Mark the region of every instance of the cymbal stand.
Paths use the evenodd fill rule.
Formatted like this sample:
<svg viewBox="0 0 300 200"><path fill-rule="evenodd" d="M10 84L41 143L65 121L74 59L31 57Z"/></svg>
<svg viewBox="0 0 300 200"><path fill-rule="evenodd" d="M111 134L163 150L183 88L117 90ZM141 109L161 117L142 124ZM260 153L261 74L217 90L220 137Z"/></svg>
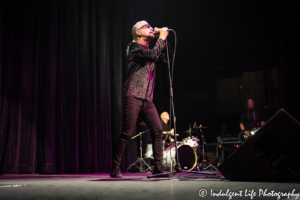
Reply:
<svg viewBox="0 0 300 200"><path fill-rule="evenodd" d="M148 130L141 132L137 135L134 136L130 139L133 139L139 136L140 136L140 157L138 157L138 159L132 164L127 168L126 172L128 172L128 171L132 166L136 166L140 171L144 171L144 170L143 169L143 168L145 164L148 168L145 170L146 171L150 170L151 172L151 167L146 163L142 156L142 134L150 130L149 128ZM135 164L140 163L139 167Z"/></svg>
<svg viewBox="0 0 300 200"><path fill-rule="evenodd" d="M216 171L220 171L219 170L205 159L205 150L204 145L206 144L204 136L202 130L202 124L200 124L200 127L199 127L202 139L202 154L203 158L200 164L198 165L197 166L197 170L200 171L199 166L203 167L201 168L205 170L211 167L213 167ZM208 166L204 168L203 165L204 163L208 164ZM198 134L198 129L197 132Z"/></svg>

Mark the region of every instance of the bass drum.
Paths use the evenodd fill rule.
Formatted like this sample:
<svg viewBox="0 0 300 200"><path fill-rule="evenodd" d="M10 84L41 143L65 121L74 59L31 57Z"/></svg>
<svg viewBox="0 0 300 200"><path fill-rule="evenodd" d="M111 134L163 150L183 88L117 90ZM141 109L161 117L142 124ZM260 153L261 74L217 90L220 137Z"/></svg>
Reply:
<svg viewBox="0 0 300 200"><path fill-rule="evenodd" d="M197 155L193 148L191 146L187 145L180 145L182 146L177 146L178 148L178 154L180 165L183 170L187 170L190 171L196 166L197 162ZM176 162L175 146L171 146L165 150L163 155L164 159L163 160L167 168L171 168L171 165L173 170Z"/></svg>

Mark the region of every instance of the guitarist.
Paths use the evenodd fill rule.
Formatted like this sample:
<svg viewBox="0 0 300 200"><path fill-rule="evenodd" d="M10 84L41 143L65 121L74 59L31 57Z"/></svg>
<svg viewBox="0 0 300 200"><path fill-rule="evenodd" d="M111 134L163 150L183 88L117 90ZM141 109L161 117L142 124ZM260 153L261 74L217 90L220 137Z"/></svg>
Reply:
<svg viewBox="0 0 300 200"><path fill-rule="evenodd" d="M240 122L240 126L241 132L239 135L240 140L244 143L247 138L251 137L251 131L257 129L265 124L264 117L260 111L255 108L255 105L253 100L252 99L248 99L246 102L246 105L247 111L243 112L241 115Z"/></svg>

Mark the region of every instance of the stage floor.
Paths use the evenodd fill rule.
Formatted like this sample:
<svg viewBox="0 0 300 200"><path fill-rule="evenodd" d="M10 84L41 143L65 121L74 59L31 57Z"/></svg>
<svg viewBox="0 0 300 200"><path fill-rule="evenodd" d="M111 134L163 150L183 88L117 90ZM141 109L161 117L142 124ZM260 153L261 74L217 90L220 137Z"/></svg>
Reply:
<svg viewBox="0 0 300 200"><path fill-rule="evenodd" d="M20 174L14 175L10 174L0 175L0 200L13 199L35 199L39 200L50 199L96 199L123 200L125 199L136 200L152 199L157 200L168 200L173 199L177 200L210 199L220 200L231 199L235 200L246 199L288 199L287 193L293 194L289 199L300 199L298 196L300 191L300 183L252 182L241 182L224 180L220 173L216 173L214 176L210 175L183 173L177 174L172 178L146 178L151 173L123 173L123 178L119 179L114 178L110 178L108 173L96 173L92 174L58 174L60 175ZM277 198L279 194L281 198Z"/></svg>

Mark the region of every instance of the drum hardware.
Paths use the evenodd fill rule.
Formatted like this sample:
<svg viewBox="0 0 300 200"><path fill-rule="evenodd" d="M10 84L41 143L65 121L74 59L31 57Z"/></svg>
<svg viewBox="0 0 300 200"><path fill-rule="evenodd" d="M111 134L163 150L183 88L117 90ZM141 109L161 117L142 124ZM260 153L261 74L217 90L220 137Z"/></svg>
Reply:
<svg viewBox="0 0 300 200"><path fill-rule="evenodd" d="M163 140L162 151L162 165L166 164L164 162L164 158L165 152L164 154L165 148L165 142L167 139L168 138L172 136L170 136L171 132L172 131L167 131L167 137Z"/></svg>
<svg viewBox="0 0 300 200"><path fill-rule="evenodd" d="M196 126L192 128L194 129L198 129L209 128L211 127L206 126L202 126L201 123L199 127Z"/></svg>
<svg viewBox="0 0 300 200"><path fill-rule="evenodd" d="M169 147L165 149L165 140L163 140L163 165L171 170L169 171L171 172L166 172L162 174L167 174L174 173L174 174L182 172L190 173L203 174L216 175L210 172L200 172L199 168L197 165L197 155L196 151L199 145L198 142L199 141L198 137L191 136L191 133L193 133L197 131L192 131L191 128L189 130L184 132L185 133L189 133L190 136L186 138L181 142L174 142L174 145ZM180 159L180 168L182 165L183 169L184 170L178 169L177 159ZM197 166L198 171L191 171ZM146 176L149 178L154 177L159 175L153 175L151 176ZM175 139L176 141L176 136L179 136L179 134L176 134ZM174 167L175 171L171 171ZM148 158L150 154L148 153Z"/></svg>
<svg viewBox="0 0 300 200"><path fill-rule="evenodd" d="M153 159L151 160L155 159L153 157L153 153L152 144L148 144L146 149L146 153L144 155L144 159ZM162 154L163 160L162 164L164 165L166 163L164 158L166 157L165 154L165 150L166 142L165 142L168 138L170 135L171 131L164 131L167 136L164 140L163 138ZM169 165L171 166L171 171L172 169L173 164ZM178 146L180 144L181 146L181 142L178 142ZM179 136L179 134L175 134L178 136ZM173 161L175 160L171 161L171 162L175 162Z"/></svg>
<svg viewBox="0 0 300 200"><path fill-rule="evenodd" d="M134 136L130 139L133 139L139 136L140 136L140 157L138 157L138 159L132 164L127 168L126 172L128 172L128 171L132 166L136 166L140 171L144 171L143 169L144 165L148 167L145 171L146 171L150 170L151 172L151 167L146 163L142 156L142 134L147 132L151 129L148 129L148 130L141 132L137 135ZM139 167L135 164L140 163Z"/></svg>
<svg viewBox="0 0 300 200"><path fill-rule="evenodd" d="M189 131L184 131L184 133L191 133L196 131L187 130Z"/></svg>
<svg viewBox="0 0 300 200"><path fill-rule="evenodd" d="M173 129L169 131L163 131L162 134L165 135L169 135L174 133L174 129Z"/></svg>
<svg viewBox="0 0 300 200"><path fill-rule="evenodd" d="M174 145L169 147L165 149L165 141L167 138L163 140L163 165L171 171L163 174L170 173L179 173L177 168L176 156L177 158L177 155L180 160L180 165L185 170L181 170L180 172L184 172L202 174L206 174L215 175L215 174L208 172L200 172L199 168L197 167L198 171L190 171L194 169L197 164L197 155L196 151L198 147L198 143L199 139L197 137L191 136L186 138L181 142L178 141L175 146L175 142L173 142ZM147 150L147 153L144 155L148 158L149 158L153 159L152 154L152 150L150 154ZM152 149L152 148L151 144L148 144L147 149ZM196 131L194 131L188 130L187 133L191 133ZM148 176L148 178L154 177L157 175L151 175L153 176ZM172 172L172 168L176 170L176 172ZM177 137L180 134L176 134ZM177 145L177 150L176 152L176 147Z"/></svg>
<svg viewBox="0 0 300 200"><path fill-rule="evenodd" d="M191 133L194 133L196 131L192 131L190 127L188 131L184 131L184 133L188 133L188 137L191 137Z"/></svg>
<svg viewBox="0 0 300 200"><path fill-rule="evenodd" d="M169 134L172 136L174 136L174 134ZM179 136L179 134L176 134L176 136Z"/></svg>
<svg viewBox="0 0 300 200"><path fill-rule="evenodd" d="M190 137L184 138L182 141L182 142L184 145L188 145L190 146L196 151L199 145L198 141L200 140L196 137L192 136Z"/></svg>
<svg viewBox="0 0 300 200"><path fill-rule="evenodd" d="M174 136L174 129L170 130L172 131L163 131L162 134L166 136L167 136L167 138L170 136ZM176 136L179 136L178 132L177 134L176 132Z"/></svg>
<svg viewBox="0 0 300 200"><path fill-rule="evenodd" d="M174 133L174 129L170 130L172 131L163 131L163 135L167 136L165 138L164 140L163 138L163 147L162 156L163 160L162 161L162 165L165 165L166 164L165 159L165 153L166 141L169 137L170 142L174 144L174 140L175 141L171 136L174 136L175 135ZM171 160L170 171L172 171L173 164L171 164L176 162L173 160ZM176 133L176 137L177 136L178 136L180 135Z"/></svg>
<svg viewBox="0 0 300 200"><path fill-rule="evenodd" d="M190 171L196 166L197 162L197 155L195 151L191 146L187 145L179 145L178 148L178 154L182 168L188 171ZM173 168L176 166L172 166L176 163L176 159L175 145L166 149L163 155L164 162L166 167L170 168L170 171L172 171L172 167Z"/></svg>
<svg viewBox="0 0 300 200"><path fill-rule="evenodd" d="M192 133L196 132L194 131L192 131L191 125L190 123L188 131L183 132L186 133L188 133L189 136L188 137L183 139L182 142L183 140L183 144L191 146L195 151L196 151L199 145L197 141L199 141L197 137L192 136L191 132Z"/></svg>
<svg viewBox="0 0 300 200"><path fill-rule="evenodd" d="M203 155L201 163L197 166L198 171L200 171L199 165L200 167L201 165L201 168L205 170L211 167L212 167L217 171L219 170L205 159L205 150L204 145L206 144L205 140L205 136L203 134L202 130L204 127L204 125L203 127L201 123L199 127L196 127L198 126L192 127L197 130L197 136L198 134L198 129L200 130L202 141L202 157ZM206 167L203 166L204 162L205 163L209 165ZM210 128L206 126L205 126L205 128Z"/></svg>

